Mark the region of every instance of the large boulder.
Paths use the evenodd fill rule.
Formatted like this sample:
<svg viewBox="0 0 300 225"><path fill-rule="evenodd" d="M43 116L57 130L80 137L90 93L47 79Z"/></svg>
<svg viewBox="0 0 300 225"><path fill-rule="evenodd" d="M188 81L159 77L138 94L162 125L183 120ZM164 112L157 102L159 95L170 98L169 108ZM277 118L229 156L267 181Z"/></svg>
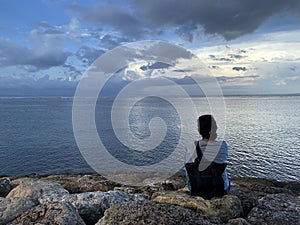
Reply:
<svg viewBox="0 0 300 225"><path fill-rule="evenodd" d="M29 225L40 224L44 224L67 225L85 225L84 221L82 220L74 206L70 203L65 202L63 203L46 203L42 205L39 205L25 212L20 216L8 224L11 225L15 225L24 224Z"/></svg>
<svg viewBox="0 0 300 225"><path fill-rule="evenodd" d="M157 192L152 195L152 200L156 202L171 204L181 206L187 208L193 209L200 213L201 215L205 215L209 217L218 217L222 219L222 221L227 221L231 219L236 218L243 216L243 211L240 199L238 197L231 195L226 195L221 198L214 198L210 200L206 200L201 197L197 196L190 196L187 192L181 191L165 191L161 192Z"/></svg>
<svg viewBox="0 0 300 225"><path fill-rule="evenodd" d="M251 224L255 225L256 224L262 224L283 225L287 224L292 225L298 225L300 224L299 220L300 216L300 196L296 197L292 195L284 194L270 194L258 200L258 206L253 208L247 217L247 221Z"/></svg>
<svg viewBox="0 0 300 225"><path fill-rule="evenodd" d="M263 179L255 178L238 178L233 181L231 189L230 194L237 196L241 200L244 212L245 218L251 210L258 205L258 200L269 194L280 194L280 193L297 196L297 193L299 196L299 182L278 182L274 180Z"/></svg>
<svg viewBox="0 0 300 225"><path fill-rule="evenodd" d="M71 193L93 192L96 191L106 191L113 190L114 186L115 187L120 185L116 183L108 180L102 176L98 174L89 174L83 175L77 174L79 175L52 175L45 177L42 178L42 180L53 182L56 182L60 184L67 190Z"/></svg>
<svg viewBox="0 0 300 225"><path fill-rule="evenodd" d="M192 210L177 206L159 203L143 200L145 201L136 201L116 204L111 206L112 207L105 211L104 216L100 219L96 225L139 225L143 224L160 225L195 225L199 224L203 225L214 224L218 224L221 222L216 218L211 220L204 218L198 213Z"/></svg>
<svg viewBox="0 0 300 225"><path fill-rule="evenodd" d="M11 184L15 186L14 187L18 186L18 185L33 181L34 181L38 180L33 178L27 177L17 177L19 178L15 178L11 180Z"/></svg>
<svg viewBox="0 0 300 225"><path fill-rule="evenodd" d="M87 224L95 224L103 215L105 210L111 207L111 205L122 202L140 200L145 199L140 195L130 195L120 191L111 191L107 192L89 192L77 194L57 195L53 195L43 196L39 198L39 203L44 204L48 202L52 203L57 202L57 203L62 202L68 202L72 204L78 211L80 215Z"/></svg>
<svg viewBox="0 0 300 225"><path fill-rule="evenodd" d="M14 188L5 198L22 197L29 198L34 200L38 200L39 198L43 196L60 195L64 195L69 194L69 192L63 188L60 184L52 182L49 182L37 180L35 181L29 181L21 184Z"/></svg>
<svg viewBox="0 0 300 225"><path fill-rule="evenodd" d="M24 212L33 207L37 204L36 203L29 199L25 198L11 198L7 199L5 198L1 198L0 201L0 225L5 224L13 220L23 213Z"/></svg>

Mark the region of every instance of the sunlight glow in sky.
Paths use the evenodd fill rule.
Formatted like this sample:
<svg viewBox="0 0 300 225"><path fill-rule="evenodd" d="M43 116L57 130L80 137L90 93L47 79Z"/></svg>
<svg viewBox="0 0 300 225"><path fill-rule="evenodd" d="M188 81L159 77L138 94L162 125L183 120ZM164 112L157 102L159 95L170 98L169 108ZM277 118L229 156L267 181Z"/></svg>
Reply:
<svg viewBox="0 0 300 225"><path fill-rule="evenodd" d="M300 1L296 0L226 0L201 0L197 1L189 0L184 1L168 0L161 1L121 0L110 1L106 0L98 1L94 0L78 1L56 0L33 0L27 1L11 0L1 2L0 13L0 96L44 94L71 95L83 73L93 61L106 52L122 44L142 40L162 40L182 46L198 56L220 83L224 94L273 94L300 93ZM139 77L146 72L136 67L131 72L131 77Z"/></svg>

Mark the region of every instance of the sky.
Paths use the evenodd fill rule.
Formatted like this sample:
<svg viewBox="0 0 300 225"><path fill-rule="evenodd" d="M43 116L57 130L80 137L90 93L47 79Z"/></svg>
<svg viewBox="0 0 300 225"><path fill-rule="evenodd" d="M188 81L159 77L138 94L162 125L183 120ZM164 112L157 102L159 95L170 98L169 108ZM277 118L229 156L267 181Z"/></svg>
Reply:
<svg viewBox="0 0 300 225"><path fill-rule="evenodd" d="M153 0L149 1L137 0L84 0L80 1L54 0L10 0L0 2L0 96L47 95L63 95L72 96L83 74L92 63L100 56L118 46L135 41L150 40L160 40L181 46L196 55L207 67L219 83L225 95L262 94L287 94L300 93L300 0L211 0ZM125 75L118 81L123 84L131 79L142 79L145 66L129 71L136 76ZM188 77L181 77L183 81Z"/></svg>

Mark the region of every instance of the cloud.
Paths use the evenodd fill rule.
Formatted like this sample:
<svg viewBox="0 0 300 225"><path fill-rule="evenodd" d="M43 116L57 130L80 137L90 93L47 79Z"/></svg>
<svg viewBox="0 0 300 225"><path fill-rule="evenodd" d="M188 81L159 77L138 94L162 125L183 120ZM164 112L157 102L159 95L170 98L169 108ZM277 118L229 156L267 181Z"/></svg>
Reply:
<svg viewBox="0 0 300 225"><path fill-rule="evenodd" d="M235 59L241 59L246 57L248 57L240 54L228 54L229 57Z"/></svg>
<svg viewBox="0 0 300 225"><path fill-rule="evenodd" d="M217 61L224 61L228 62L233 61L233 59L224 57L218 57L214 55L211 54L209 55L210 59Z"/></svg>
<svg viewBox="0 0 300 225"><path fill-rule="evenodd" d="M267 0L263 1L259 0L228 0L224 1L216 0L197 0L176 1L170 0L154 0L150 1L128 0L129 6L125 7L121 1L118 5L112 5L104 4L92 7L73 5L70 9L72 13L80 17L82 20L104 26L110 27L122 33L127 36L137 38L145 37L148 33L158 33L162 32L167 28L173 29L178 34L191 42L196 34L203 29L205 33L221 35L227 40L233 39L245 34L251 33L264 23L269 18L280 13L293 13L299 16L300 4L299 0Z"/></svg>
<svg viewBox="0 0 300 225"><path fill-rule="evenodd" d="M248 69L245 67L233 67L232 70L239 71L245 71Z"/></svg>
<svg viewBox="0 0 300 225"><path fill-rule="evenodd" d="M154 62L156 63L141 66L140 69L144 71L148 70L159 69L166 69L170 67L172 65L166 64L168 63L158 62Z"/></svg>
<svg viewBox="0 0 300 225"><path fill-rule="evenodd" d="M99 43L101 41L100 37L101 29L81 29L78 20L75 18L71 18L70 22L66 25L56 26L43 21L38 23L38 26L34 29L30 31L26 41L22 43L27 45L21 45L15 42L0 38L0 65L3 67L18 67L19 69L23 68L27 72L31 72L35 73L41 70L44 72L55 67L60 69L64 73L70 73L71 76L76 77L83 70L75 67L86 67L106 51L102 50ZM84 44L85 38L89 37L87 42L94 42L94 39L97 39L96 45L99 47L89 47ZM65 50L74 44L77 46L73 49L75 53ZM68 60L73 57L73 58L69 63ZM73 59L77 56L76 61ZM72 65L76 62L76 66ZM53 74L50 76L57 76ZM111 40L115 40L112 37ZM106 42L102 46L107 44Z"/></svg>
<svg viewBox="0 0 300 225"><path fill-rule="evenodd" d="M286 81L282 79L283 80L275 80L274 83L276 86L283 86L287 85Z"/></svg>
<svg viewBox="0 0 300 225"><path fill-rule="evenodd" d="M221 67L214 65L209 66L210 69L219 69Z"/></svg>
<svg viewBox="0 0 300 225"><path fill-rule="evenodd" d="M196 36L196 32L195 32L198 28L198 26L196 24L192 23L188 23L183 25L182 25L178 28L176 29L175 33L181 37L185 40L190 41L188 42L192 42L194 39L195 34Z"/></svg>
<svg viewBox="0 0 300 225"><path fill-rule="evenodd" d="M143 27L138 18L131 14L127 9L110 4L101 5L90 7L83 6L75 4L70 7L70 11L74 13L82 19L88 22L94 23L99 25L103 25L112 27L122 32L124 35L129 36L142 37L141 31Z"/></svg>
<svg viewBox="0 0 300 225"><path fill-rule="evenodd" d="M60 27L52 25L44 21L42 21L38 23L38 28L42 31L43 31L44 34L53 34L57 35L60 34L65 34L65 31Z"/></svg>
<svg viewBox="0 0 300 225"><path fill-rule="evenodd" d="M81 46L76 53L76 56L82 60L82 61L87 63L89 64L96 60L99 57L105 52L104 50L92 48L87 46Z"/></svg>
<svg viewBox="0 0 300 225"><path fill-rule="evenodd" d="M100 45L105 48L108 49L113 49L113 48L118 46L123 43L129 42L130 40L128 38L124 37L120 37L115 35L108 34L104 35L101 39L100 37Z"/></svg>
<svg viewBox="0 0 300 225"><path fill-rule="evenodd" d="M216 78L219 81L223 82L240 80L243 80L256 79L260 77L257 75L249 75L247 76L220 76Z"/></svg>
<svg viewBox="0 0 300 225"><path fill-rule="evenodd" d="M296 66L293 66L288 68L292 71L296 71Z"/></svg>
<svg viewBox="0 0 300 225"><path fill-rule="evenodd" d="M70 81L59 79L54 79L56 80L50 79L50 75L46 75L38 79L35 79L31 77L25 77L19 78L9 77L11 76L0 77L0 95L3 96L73 96L77 86L78 82L74 81Z"/></svg>
<svg viewBox="0 0 300 225"><path fill-rule="evenodd" d="M15 43L2 39L0 39L0 65L4 67L9 66L30 66L34 67L38 70L47 69L55 66L59 66L63 65L68 57L72 53L63 51L63 48L60 43L60 40L57 39L39 35L36 31L32 31L31 36L34 46L33 48L29 48L21 46Z"/></svg>

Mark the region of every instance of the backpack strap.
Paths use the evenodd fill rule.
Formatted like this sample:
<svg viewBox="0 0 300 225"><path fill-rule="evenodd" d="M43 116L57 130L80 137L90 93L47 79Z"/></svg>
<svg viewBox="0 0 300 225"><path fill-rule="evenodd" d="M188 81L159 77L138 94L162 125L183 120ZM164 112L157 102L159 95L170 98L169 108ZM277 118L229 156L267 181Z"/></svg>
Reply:
<svg viewBox="0 0 300 225"><path fill-rule="evenodd" d="M202 159L203 155L202 151L200 147L199 141L197 141L196 147L197 159L196 157L195 162L200 163L201 159Z"/></svg>

